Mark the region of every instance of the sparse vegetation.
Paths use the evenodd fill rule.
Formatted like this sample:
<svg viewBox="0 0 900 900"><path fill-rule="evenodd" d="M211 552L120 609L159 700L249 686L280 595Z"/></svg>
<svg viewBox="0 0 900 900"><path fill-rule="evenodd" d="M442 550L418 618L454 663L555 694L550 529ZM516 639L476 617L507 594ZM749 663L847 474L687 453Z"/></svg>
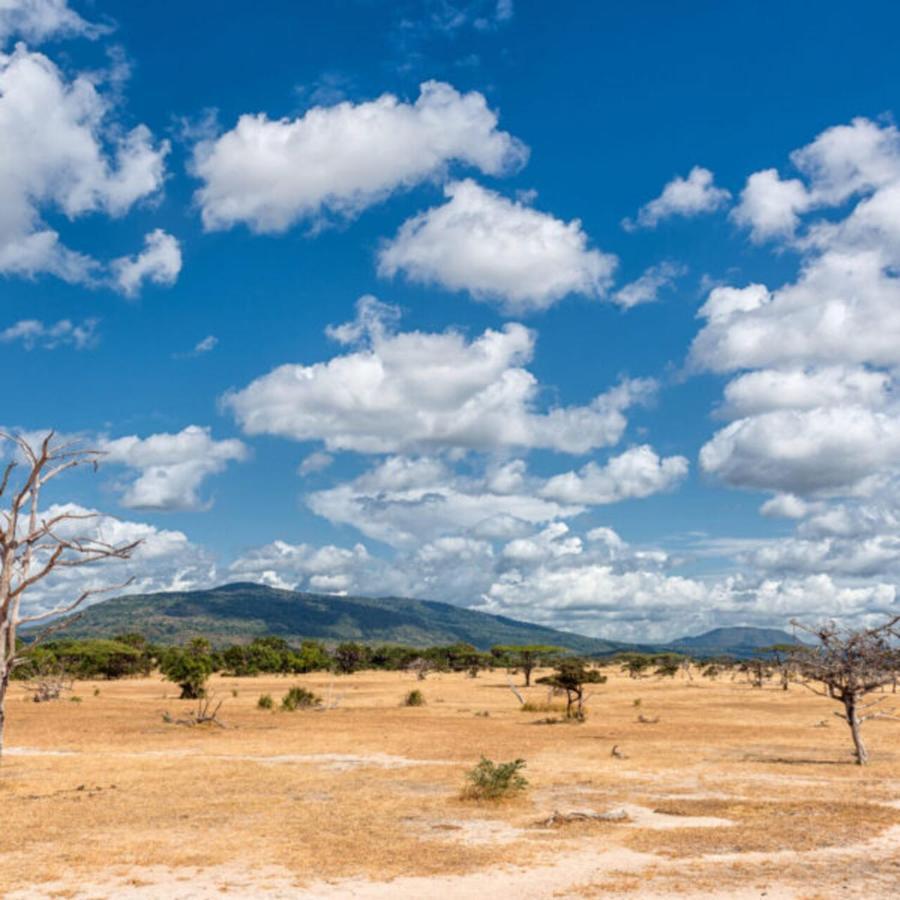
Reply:
<svg viewBox="0 0 900 900"><path fill-rule="evenodd" d="M511 797L525 790L529 784L521 772L527 766L522 758L503 763L496 763L482 755L478 764L466 773L467 784L462 792L465 799L496 801Z"/></svg>
<svg viewBox="0 0 900 900"><path fill-rule="evenodd" d="M301 709L306 709L320 706L322 702L320 698L310 691L298 686L294 686L289 689L282 699L281 708L285 711L292 712Z"/></svg>
<svg viewBox="0 0 900 900"><path fill-rule="evenodd" d="M407 693L404 699L403 705L409 707L417 707L424 706L426 701L421 691L417 689L413 689Z"/></svg>
<svg viewBox="0 0 900 900"><path fill-rule="evenodd" d="M263 694L258 698L257 705L258 708L264 710L272 710L274 707L274 701L271 694Z"/></svg>

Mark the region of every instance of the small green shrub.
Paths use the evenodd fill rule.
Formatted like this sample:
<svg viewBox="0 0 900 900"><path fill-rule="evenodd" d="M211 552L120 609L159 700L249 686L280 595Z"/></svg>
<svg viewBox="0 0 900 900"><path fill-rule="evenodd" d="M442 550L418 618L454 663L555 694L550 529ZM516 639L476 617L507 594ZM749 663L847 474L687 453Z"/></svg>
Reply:
<svg viewBox="0 0 900 900"><path fill-rule="evenodd" d="M425 705L425 700L424 696L420 690L414 689L407 694L404 700L404 705L408 707L417 707Z"/></svg>
<svg viewBox="0 0 900 900"><path fill-rule="evenodd" d="M482 755L480 762L466 773L467 784L463 792L464 798L469 799L496 801L510 797L524 790L528 785L527 780L520 774L527 764L522 758L504 763L495 763Z"/></svg>
<svg viewBox="0 0 900 900"><path fill-rule="evenodd" d="M100 689L99 687L95 687L93 693L94 696L96 697L100 695Z"/></svg>
<svg viewBox="0 0 900 900"><path fill-rule="evenodd" d="M301 687L291 687L282 700L282 709L286 711L294 711L305 708L310 708L321 704L321 699L311 692Z"/></svg>
<svg viewBox="0 0 900 900"><path fill-rule="evenodd" d="M270 694L264 694L259 697L257 704L257 708L265 710L270 710L274 708L274 700Z"/></svg>
<svg viewBox="0 0 900 900"><path fill-rule="evenodd" d="M77 703L82 703L82 699L80 696L74 695L69 698L70 702L78 704Z"/></svg>

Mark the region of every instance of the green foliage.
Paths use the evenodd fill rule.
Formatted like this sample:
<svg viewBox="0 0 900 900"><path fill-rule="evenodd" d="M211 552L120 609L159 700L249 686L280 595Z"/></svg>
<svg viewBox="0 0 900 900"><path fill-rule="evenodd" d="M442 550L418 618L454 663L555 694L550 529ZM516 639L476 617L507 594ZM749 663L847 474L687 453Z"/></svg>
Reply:
<svg viewBox="0 0 900 900"><path fill-rule="evenodd" d="M289 690L282 700L282 709L286 711L293 711L315 707L321 704L321 699L311 692L301 687L296 686L289 689Z"/></svg>
<svg viewBox="0 0 900 900"><path fill-rule="evenodd" d="M73 678L82 679L117 678L150 674L155 661L153 649L146 645L136 646L119 639L103 639L73 640L49 641L23 651L21 664L16 669L16 677L20 679L32 678L52 669L64 671Z"/></svg>
<svg viewBox="0 0 900 900"><path fill-rule="evenodd" d="M369 648L364 645L354 642L343 642L336 647L333 653L334 664L336 671L342 674L350 674L360 669L365 668L370 658Z"/></svg>
<svg viewBox="0 0 900 900"><path fill-rule="evenodd" d="M607 682L607 677L593 669L587 669L584 660L574 659L564 659L557 663L556 671L551 675L539 679L538 683L549 685L555 689L565 691L567 699L566 717L576 719L580 721L585 718L584 707L584 690L586 684L601 684Z"/></svg>
<svg viewBox="0 0 900 900"><path fill-rule="evenodd" d="M274 707L274 700L270 694L262 694L257 701L257 708L264 710L272 710Z"/></svg>
<svg viewBox="0 0 900 900"><path fill-rule="evenodd" d="M510 797L525 790L529 783L520 772L527 764L520 758L506 763L495 763L482 755L480 762L466 773L467 785L463 793L465 798L470 799L496 801Z"/></svg>
<svg viewBox="0 0 900 900"><path fill-rule="evenodd" d="M404 700L404 705L408 707L417 707L425 705L425 700L424 696L420 690L415 689L408 692Z"/></svg>
<svg viewBox="0 0 900 900"><path fill-rule="evenodd" d="M206 683L215 668L215 664L209 641L203 638L193 638L185 648L171 648L164 653L160 662L160 670L166 679L175 683L181 688L181 699L198 699L204 696Z"/></svg>

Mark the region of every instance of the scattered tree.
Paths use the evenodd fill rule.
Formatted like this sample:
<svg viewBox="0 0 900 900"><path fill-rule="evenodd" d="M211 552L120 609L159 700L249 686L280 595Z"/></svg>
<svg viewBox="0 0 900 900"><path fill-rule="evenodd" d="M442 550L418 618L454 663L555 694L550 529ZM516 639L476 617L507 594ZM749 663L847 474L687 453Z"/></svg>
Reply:
<svg viewBox="0 0 900 900"><path fill-rule="evenodd" d="M559 662L554 673L539 679L538 683L548 685L556 689L565 691L567 699L566 718L583 721L585 717L584 708L585 697L584 693L586 684L599 684L607 682L607 677L593 669L587 669L583 660L567 659Z"/></svg>
<svg viewBox="0 0 900 900"><path fill-rule="evenodd" d="M165 678L177 684L181 689L180 699L200 699L205 695L206 683L215 668L210 642L204 638L194 638L183 648L172 648L163 655L160 667Z"/></svg>
<svg viewBox="0 0 900 900"><path fill-rule="evenodd" d="M509 668L517 668L523 672L525 679L525 687L530 687L532 674L535 668L552 663L560 654L566 652L559 647L550 645L497 645L490 650L494 658L500 660Z"/></svg>
<svg viewBox="0 0 900 900"><path fill-rule="evenodd" d="M857 765L866 765L869 757L861 732L863 723L870 718L897 718L880 706L889 694L871 700L864 699L875 691L894 681L900 662L895 641L900 635L900 614L877 627L866 629L845 629L832 622L810 627L794 621L795 626L818 639L818 646L793 648L794 659L803 684L821 696L825 696L842 704L844 713L836 713L850 728Z"/></svg>

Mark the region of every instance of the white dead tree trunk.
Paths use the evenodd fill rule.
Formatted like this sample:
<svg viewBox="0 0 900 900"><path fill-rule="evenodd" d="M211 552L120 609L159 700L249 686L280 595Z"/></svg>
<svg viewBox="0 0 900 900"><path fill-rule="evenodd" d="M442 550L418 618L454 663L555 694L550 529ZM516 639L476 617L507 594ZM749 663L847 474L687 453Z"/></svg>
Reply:
<svg viewBox="0 0 900 900"><path fill-rule="evenodd" d="M67 471L83 465L96 467L101 453L72 443L56 444L52 431L37 444L22 435L0 432L0 448L12 452L13 457L6 465L0 480L0 636L0 754L2 758L5 721L5 702L11 674L22 658L16 642L21 626L50 622L35 640L39 640L54 630L53 620L75 610L92 596L125 586L119 585L85 590L52 608L31 614L22 614L22 602L27 591L55 571L84 566L110 559L127 559L141 542L113 545L94 537L77 535L78 525L96 519L99 514L59 511L47 517L40 512L41 493L48 482Z"/></svg>

